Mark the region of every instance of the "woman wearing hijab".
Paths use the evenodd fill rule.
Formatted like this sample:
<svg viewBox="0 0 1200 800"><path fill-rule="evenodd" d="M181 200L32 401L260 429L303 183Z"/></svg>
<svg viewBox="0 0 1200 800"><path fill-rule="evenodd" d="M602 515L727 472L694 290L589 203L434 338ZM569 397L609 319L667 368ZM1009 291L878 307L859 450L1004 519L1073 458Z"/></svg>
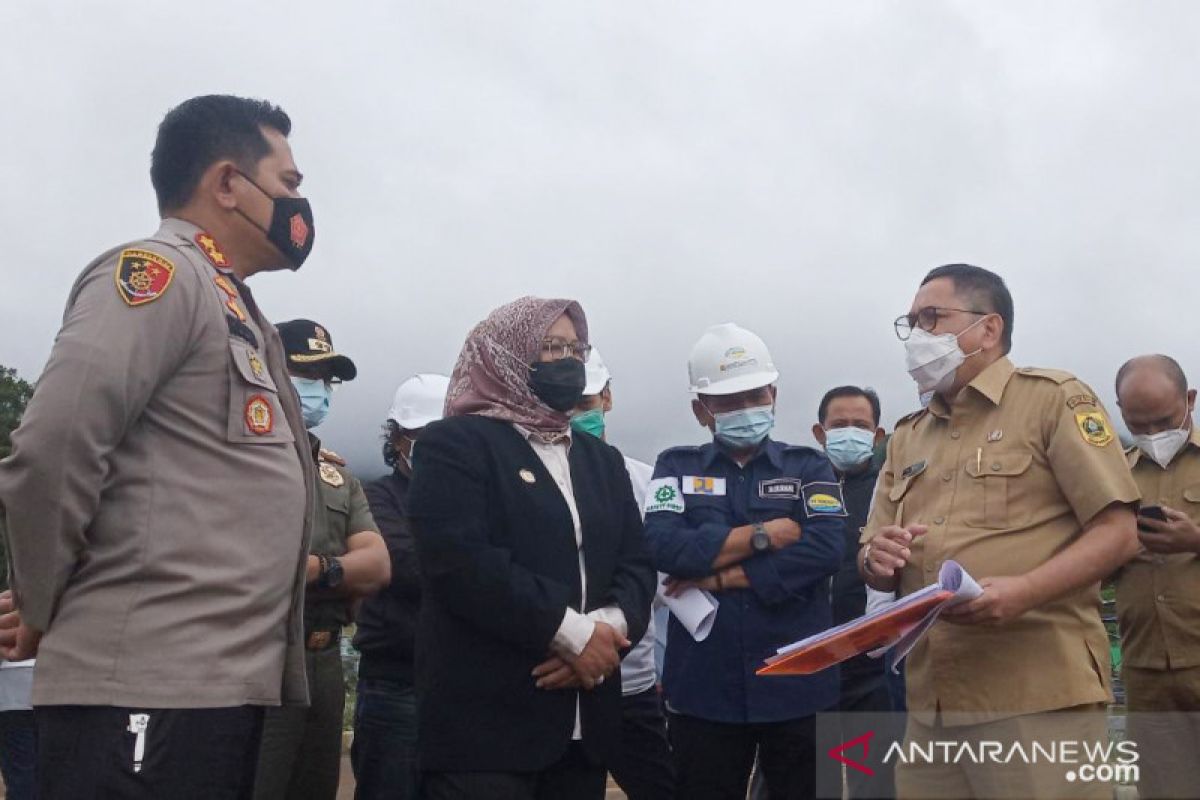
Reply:
<svg viewBox="0 0 1200 800"><path fill-rule="evenodd" d="M606 767L620 734L620 658L645 631L656 579L643 544L641 520L620 452L593 436L571 436L567 412L579 401L585 385L584 364L590 350L586 319L577 302L526 297L497 309L469 334L452 375L444 420L428 425L416 450L409 500L422 577L422 605L417 637L418 757L422 775L422 796L431 800L583 800L604 798Z"/></svg>

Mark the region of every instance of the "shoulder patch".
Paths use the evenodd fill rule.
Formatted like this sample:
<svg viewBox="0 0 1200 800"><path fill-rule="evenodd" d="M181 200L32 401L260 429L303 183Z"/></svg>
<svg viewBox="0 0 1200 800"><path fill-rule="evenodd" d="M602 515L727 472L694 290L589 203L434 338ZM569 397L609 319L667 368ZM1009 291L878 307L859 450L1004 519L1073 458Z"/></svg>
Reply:
<svg viewBox="0 0 1200 800"><path fill-rule="evenodd" d="M132 308L150 303L163 295L172 281L175 269L174 264L164 256L148 250L136 248L122 250L119 256L115 272L115 280L118 292L122 300Z"/></svg>
<svg viewBox="0 0 1200 800"><path fill-rule="evenodd" d="M1067 371L1051 369L1046 369L1031 367L1023 367L1016 370L1017 374L1050 380L1060 385L1070 381L1077 380L1076 376Z"/></svg>
<svg viewBox="0 0 1200 800"><path fill-rule="evenodd" d="M1078 406L1083 405L1088 405L1098 407L1099 403L1093 395L1087 394L1077 394L1067 398L1066 403L1069 409L1074 409Z"/></svg>
<svg viewBox="0 0 1200 800"><path fill-rule="evenodd" d="M837 483L823 482L814 482L801 486L801 492L804 502L805 515L809 518L834 516L835 517L848 517L843 498L841 485Z"/></svg>
<svg viewBox="0 0 1200 800"><path fill-rule="evenodd" d="M1077 411L1075 415L1077 426L1082 436L1087 443L1100 447L1104 447L1113 441L1114 437L1102 411L1096 410L1094 411Z"/></svg>
<svg viewBox="0 0 1200 800"><path fill-rule="evenodd" d="M680 490L679 479L675 477L665 477L652 480L647 488L646 497L645 514L666 511L677 513L684 513L685 507L683 496Z"/></svg>

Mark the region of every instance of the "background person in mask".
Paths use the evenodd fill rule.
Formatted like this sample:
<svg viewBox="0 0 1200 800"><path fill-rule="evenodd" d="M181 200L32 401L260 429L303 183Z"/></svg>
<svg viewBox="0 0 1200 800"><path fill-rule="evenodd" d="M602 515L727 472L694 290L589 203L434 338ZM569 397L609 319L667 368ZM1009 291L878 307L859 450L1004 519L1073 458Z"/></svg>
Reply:
<svg viewBox="0 0 1200 800"><path fill-rule="evenodd" d="M263 706L306 702L299 612L314 473L298 402L289 388L282 345L243 281L262 271L299 268L312 246L314 225L288 141L292 123L285 112L268 102L216 95L191 98L169 111L159 127L149 167L162 221L157 233L108 250L86 267L71 290L61 330L13 443L13 454L0 464L0 490L21 625L0 635L0 657L20 661L40 648L33 696L39 740L39 796L45 800L89 798L244 798L253 781Z"/></svg>
<svg viewBox="0 0 1200 800"><path fill-rule="evenodd" d="M624 658L621 665L622 695L622 728L621 743L610 769L615 780L630 800L669 800L673 797L675 777L658 687L655 659L656 635L655 618L651 612L646 632L642 638ZM586 364L584 394L570 416L573 432L592 435L606 441L606 416L613 408L611 375L598 350L594 347ZM640 508L644 505L647 487L652 477L652 466L626 456L624 460L630 478L634 496Z"/></svg>
<svg viewBox="0 0 1200 800"><path fill-rule="evenodd" d="M1183 371L1175 360L1162 354L1134 358L1121 367L1116 379L1118 406L1135 443L1126 455L1145 506L1159 506L1166 521L1139 514L1138 533L1142 548L1135 559L1122 567L1116 578L1116 595L1122 646L1122 672L1130 721L1130 737L1138 743L1141 756L1138 791L1141 797L1200 797L1200 773L1196 761L1200 735L1196 712L1200 709L1200 443L1192 420L1197 392L1189 387Z"/></svg>
<svg viewBox="0 0 1200 800"><path fill-rule="evenodd" d="M1014 367L1007 356L1012 344L1013 302L1001 277L980 267L958 264L936 268L924 278L909 311L895 322L898 335L906 344L910 372L923 390L935 392L926 408L900 420L891 439L859 553L860 572L871 587L904 596L933 582L943 561L956 559L983 586L983 596L947 611L909 655L907 669L908 739L920 743L933 739L1000 740L1010 736L1108 741L1103 707L1110 701L1108 639L1098 613L1098 584L1138 549L1132 507L1139 497L1104 410L1092 389L1064 371ZM1060 765L944 763L901 763L896 770L899 796L1107 796L1112 790L1102 783L1067 785ZM1080 714L1033 716L1067 708Z"/></svg>
<svg viewBox="0 0 1200 800"><path fill-rule="evenodd" d="M695 585L713 592L721 605L709 636L697 643L673 616L670 621L663 679L680 798L744 799L756 752L772 799L814 797L816 789L815 714L837 706L838 670L803 677L759 677L753 673L780 646L831 626L827 578L838 570L843 548L844 504L829 461L817 450L771 440L778 373L761 338L733 323L710 327L693 347L688 364L695 419L714 436L708 445L671 448L659 455L647 496L646 533L657 569L669 575L667 593Z"/></svg>
<svg viewBox="0 0 1200 800"><path fill-rule="evenodd" d="M621 454L592 435L571 435L568 413L582 398L589 347L585 314L576 302L525 297L495 310L468 335L451 379L444 420L426 426L416 452L409 504L422 578L421 614L417 640L418 750L425 798L556 798L585 800L605 795L605 770L619 744L621 722L619 665L621 654L641 637L647 626L655 579L643 541L641 521Z"/></svg>
<svg viewBox="0 0 1200 800"><path fill-rule="evenodd" d="M326 328L310 320L298 319L277 325L286 354L290 379L298 394L308 434L308 456L317 468L317 494L310 551L308 555L304 609L304 639L310 706L271 709L266 713L254 796L259 800L333 800L337 792L340 767L345 693L340 648L341 628L351 621L353 603L387 585L390 578L390 562L385 544L372 517L360 483L336 455L321 449L319 440L312 432L327 416L335 382L354 380L358 372L352 360L334 350Z"/></svg>
<svg viewBox="0 0 1200 800"><path fill-rule="evenodd" d="M872 389L842 385L828 391L818 406L818 423L812 427L814 438L823 446L841 485L848 515L844 532L844 550L841 567L834 577L831 589L833 624L839 625L862 616L867 610L867 588L857 569L858 538L866 522L881 463L874 458L875 447L886 437L880 424L881 410L879 398ZM839 665L841 684L838 711L852 713L889 712L893 710L889 688L885 679L885 660L862 654ZM892 764L879 762L872 777L856 770L847 770L846 775L851 797L888 797L894 793ZM902 735L902 726L895 735Z"/></svg>
<svg viewBox="0 0 1200 800"><path fill-rule="evenodd" d="M420 580L414 541L407 516L413 450L425 426L442 418L449 378L439 374L418 374L404 381L397 390L385 424L383 459L392 472L366 485L364 490L373 516L380 529L391 560L391 581L387 587L365 599L358 612L354 645L360 652L351 760L356 780L355 800L409 800L415 798L418 772L416 761L416 697L414 685L415 640L420 601Z"/></svg>

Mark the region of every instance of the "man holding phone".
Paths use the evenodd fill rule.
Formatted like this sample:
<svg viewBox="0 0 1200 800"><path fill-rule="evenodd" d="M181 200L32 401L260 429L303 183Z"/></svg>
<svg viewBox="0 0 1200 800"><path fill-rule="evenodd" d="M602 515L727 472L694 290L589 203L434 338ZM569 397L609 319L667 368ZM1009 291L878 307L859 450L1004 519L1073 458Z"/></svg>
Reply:
<svg viewBox="0 0 1200 800"><path fill-rule="evenodd" d="M1122 640L1123 672L1133 735L1145 763L1140 771L1139 793L1143 796L1200 796L1200 771L1194 766L1200 727L1183 715L1164 717L1164 712L1194 711L1200 707L1200 512L1200 442L1192 420L1197 391L1189 388L1183 371L1175 360L1161 354L1130 359L1117 373L1116 388L1121 414L1135 442L1126 455L1144 501L1138 516L1138 535L1142 548L1137 557L1121 569L1116 578L1118 617Z"/></svg>

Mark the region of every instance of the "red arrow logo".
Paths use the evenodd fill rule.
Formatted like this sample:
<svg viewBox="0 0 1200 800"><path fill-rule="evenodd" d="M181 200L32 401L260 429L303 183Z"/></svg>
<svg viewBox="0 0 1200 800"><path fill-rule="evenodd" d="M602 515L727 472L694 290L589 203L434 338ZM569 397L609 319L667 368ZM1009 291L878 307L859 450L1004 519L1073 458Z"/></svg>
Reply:
<svg viewBox="0 0 1200 800"><path fill-rule="evenodd" d="M846 757L844 752L861 744L862 748L862 757L864 761L869 755L869 741L876 734L872 731L855 738L831 749L827 755L848 767L859 771L869 776L875 776L874 770L864 764Z"/></svg>

